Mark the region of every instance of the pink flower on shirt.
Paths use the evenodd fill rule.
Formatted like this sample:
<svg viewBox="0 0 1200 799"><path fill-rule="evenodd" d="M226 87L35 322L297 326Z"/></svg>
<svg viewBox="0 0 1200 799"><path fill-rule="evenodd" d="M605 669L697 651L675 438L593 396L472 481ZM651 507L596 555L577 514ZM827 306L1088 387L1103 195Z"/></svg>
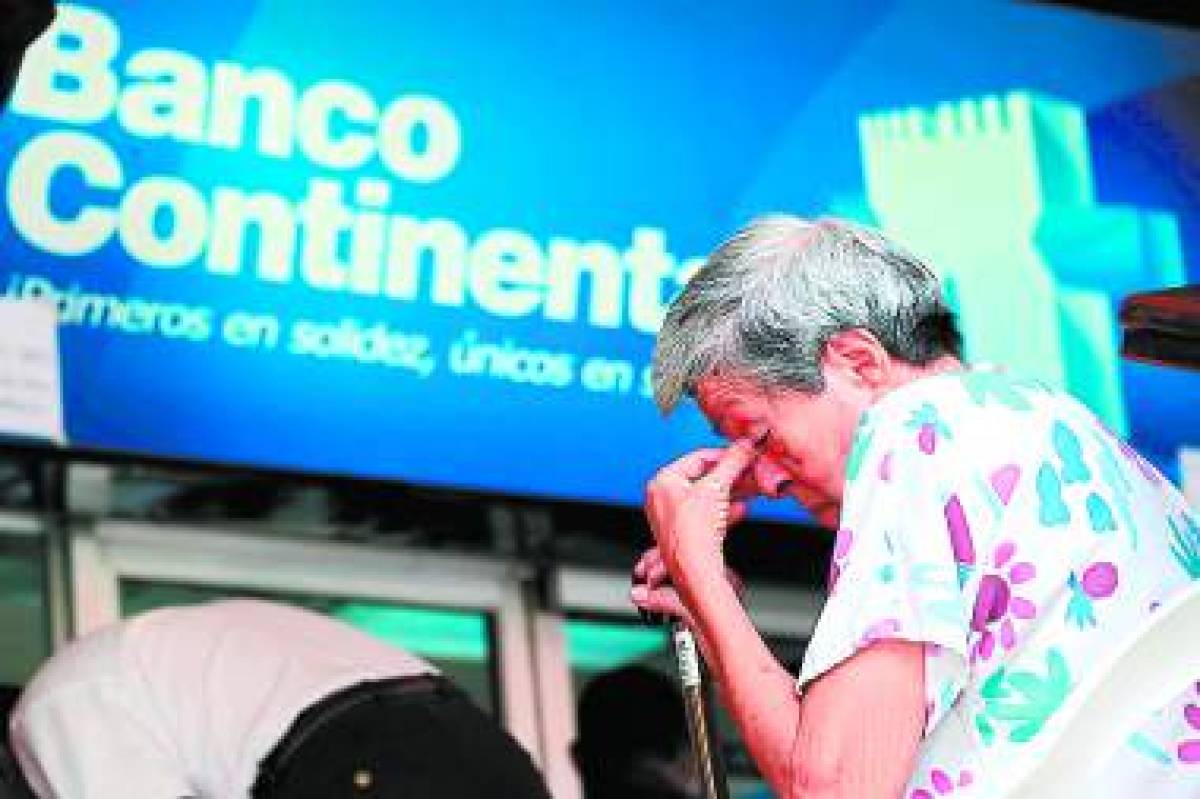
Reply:
<svg viewBox="0 0 1200 799"><path fill-rule="evenodd" d="M1189 703L1184 710L1185 719L1189 727L1198 734L1196 738L1181 741L1177 747L1177 755L1180 762L1192 765L1200 765L1200 705ZM1197 692L1200 692L1200 682L1195 685Z"/></svg>
<svg viewBox="0 0 1200 799"><path fill-rule="evenodd" d="M1014 594L1013 587L1026 583L1036 575L1034 564L1023 561L1012 563L1017 545L1009 539L998 544L992 556L990 567L981 579L972 611L971 629L980 634L972 647L971 661L989 660L995 651L997 640L1004 650L1011 650L1016 644L1015 619L1028 620L1036 617L1037 609L1032 601Z"/></svg>
<svg viewBox="0 0 1200 799"><path fill-rule="evenodd" d="M932 455L936 450L939 438L951 438L951 433L949 428L941 418L936 408L930 403L926 402L919 408L912 412L909 419L905 424L908 429L916 432L916 439L919 450L926 455Z"/></svg>
<svg viewBox="0 0 1200 799"><path fill-rule="evenodd" d="M878 469L878 476L881 481L886 482L890 482L893 475L893 451L890 450L881 458Z"/></svg>
<svg viewBox="0 0 1200 799"><path fill-rule="evenodd" d="M870 625L864 632L860 640L859 645L864 647L875 642L895 638L897 633L901 630L902 626L899 620L893 617L888 617L877 621Z"/></svg>
<svg viewBox="0 0 1200 799"><path fill-rule="evenodd" d="M932 790L923 787L912 790L909 795L908 799L933 799L937 796L944 796L952 794L959 788L964 788L972 784L973 776L971 772L965 769L960 771L956 782L945 771L939 768L933 768L929 774L929 780Z"/></svg>
<svg viewBox="0 0 1200 799"><path fill-rule="evenodd" d="M854 537L852 531L842 527L837 533L831 562L828 581L830 594L834 590L852 546Z"/></svg>
<svg viewBox="0 0 1200 799"><path fill-rule="evenodd" d="M961 501L957 494L950 494L943 509L951 547L957 566L958 578L960 588L966 583L975 566L976 556L971 528Z"/></svg>
<svg viewBox="0 0 1200 799"><path fill-rule="evenodd" d="M1083 572L1081 577L1072 570L1068 579L1068 587L1071 596L1066 611L1067 619L1081 629L1096 626L1095 603L1113 596L1118 584L1118 571L1115 564L1105 561L1091 563Z"/></svg>

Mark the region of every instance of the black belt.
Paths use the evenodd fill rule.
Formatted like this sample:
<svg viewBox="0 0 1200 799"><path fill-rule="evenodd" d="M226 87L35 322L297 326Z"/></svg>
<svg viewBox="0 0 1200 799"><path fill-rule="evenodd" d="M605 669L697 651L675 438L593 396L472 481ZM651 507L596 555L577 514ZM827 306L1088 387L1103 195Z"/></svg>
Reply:
<svg viewBox="0 0 1200 799"><path fill-rule="evenodd" d="M268 794L291 759L315 734L343 713L367 703L388 699L458 693L457 689L444 676L432 674L420 674L374 681L361 682L328 695L305 709L294 721L284 736L260 763L259 774L251 793L255 797Z"/></svg>

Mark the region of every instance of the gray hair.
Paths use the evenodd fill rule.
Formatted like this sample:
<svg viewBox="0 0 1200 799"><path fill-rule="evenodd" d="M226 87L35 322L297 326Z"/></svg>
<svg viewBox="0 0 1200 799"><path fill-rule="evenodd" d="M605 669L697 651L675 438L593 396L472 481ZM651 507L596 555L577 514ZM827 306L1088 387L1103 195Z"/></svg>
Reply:
<svg viewBox="0 0 1200 799"><path fill-rule="evenodd" d="M748 378L766 387L818 393L825 388L820 363L827 341L838 332L859 328L871 332L892 356L920 366L943 356L961 354L961 336L940 289L938 278L928 266L871 228L831 218L809 221L786 215L770 215L753 220L714 251L671 304L657 338L652 370L655 401L666 414L686 395L694 395L698 381L708 375L725 374Z"/></svg>

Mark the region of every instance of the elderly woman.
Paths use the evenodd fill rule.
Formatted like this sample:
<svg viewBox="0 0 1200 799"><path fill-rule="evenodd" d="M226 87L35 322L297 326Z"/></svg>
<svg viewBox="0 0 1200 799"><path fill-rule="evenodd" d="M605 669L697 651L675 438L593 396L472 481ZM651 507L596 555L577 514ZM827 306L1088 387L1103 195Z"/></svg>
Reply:
<svg viewBox="0 0 1200 799"><path fill-rule="evenodd" d="M645 610L683 615L697 634L724 697L765 777L781 797L1003 797L1025 761L1038 756L1038 733L1094 662L1200 572L1200 525L1175 489L1069 396L1040 383L964 366L955 323L930 269L874 232L840 221L770 217L752 223L717 250L675 300L659 335L654 363L655 397L665 412L689 394L730 445L688 453L661 470L648 485L646 510L657 544L636 564L632 601ZM797 679L780 667L756 632L726 576L722 540L752 495L796 499L823 525L838 530L830 572L829 594ZM1200 711L1185 697L1153 718L1108 764L1109 796L1200 796Z"/></svg>

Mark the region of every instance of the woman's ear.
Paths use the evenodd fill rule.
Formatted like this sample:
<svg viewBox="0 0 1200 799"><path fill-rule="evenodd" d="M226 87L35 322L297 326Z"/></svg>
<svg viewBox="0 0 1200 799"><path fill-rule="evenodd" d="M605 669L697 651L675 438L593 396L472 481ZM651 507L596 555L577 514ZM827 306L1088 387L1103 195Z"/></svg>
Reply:
<svg viewBox="0 0 1200 799"><path fill-rule="evenodd" d="M827 378L835 375L852 384L871 390L887 386L890 377L892 358L876 337L865 329L855 328L834 334L826 343L822 356L822 366Z"/></svg>

